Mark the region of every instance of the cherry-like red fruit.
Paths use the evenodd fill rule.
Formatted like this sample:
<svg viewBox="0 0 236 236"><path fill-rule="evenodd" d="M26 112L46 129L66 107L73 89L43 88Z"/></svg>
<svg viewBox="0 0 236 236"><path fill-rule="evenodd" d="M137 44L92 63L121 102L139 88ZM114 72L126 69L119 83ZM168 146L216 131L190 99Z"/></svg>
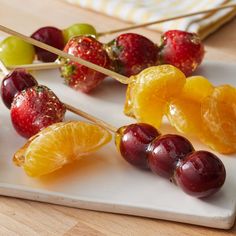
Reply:
<svg viewBox="0 0 236 236"><path fill-rule="evenodd" d="M149 148L148 160L149 166L152 171L153 172L164 177L169 178L171 179L179 161L185 158L187 154L188 154L194 151L194 149L191 143L185 138L179 135L169 134L168 134L156 138L150 145Z"/></svg>
<svg viewBox="0 0 236 236"><path fill-rule="evenodd" d="M59 29L54 27L48 26L47 27L43 27L39 29L31 35L32 38L39 41L54 47L61 50L64 48L64 41L63 32ZM57 55L40 48L36 47L35 48L35 49L38 60L45 62L52 62L56 60L58 56Z"/></svg>
<svg viewBox="0 0 236 236"><path fill-rule="evenodd" d="M216 192L221 188L225 181L226 175L225 167L220 159L212 153L205 151L196 151L186 157L182 164L176 169L175 179L179 186L188 194L200 198L209 196Z"/></svg>
<svg viewBox="0 0 236 236"><path fill-rule="evenodd" d="M28 88L32 87L38 84L34 77L29 73L24 70L20 69L17 69L13 71L3 78L1 85L1 95L3 103L5 104L8 109L10 109L14 96L19 92L20 92L25 89Z"/></svg>
<svg viewBox="0 0 236 236"><path fill-rule="evenodd" d="M150 125L142 123L135 123L137 124L133 124L126 126L122 127L117 131L116 136L116 144L118 149L125 160L131 164L135 166L143 169L147 169L148 167L147 156L147 152L148 146L151 142L153 140L158 136L160 135L160 134L157 129Z"/></svg>

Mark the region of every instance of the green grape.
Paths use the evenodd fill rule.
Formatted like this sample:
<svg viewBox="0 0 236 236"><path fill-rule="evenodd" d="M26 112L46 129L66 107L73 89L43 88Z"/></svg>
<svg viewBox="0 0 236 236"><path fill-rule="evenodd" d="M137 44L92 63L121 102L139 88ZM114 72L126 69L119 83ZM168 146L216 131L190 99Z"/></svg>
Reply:
<svg viewBox="0 0 236 236"><path fill-rule="evenodd" d="M97 35L97 33L95 29L92 25L84 23L77 23L79 24L74 24L67 28L63 30L63 34L65 42L66 44L69 40L69 39L75 36L84 35L92 35L96 37Z"/></svg>
<svg viewBox="0 0 236 236"><path fill-rule="evenodd" d="M14 36L11 36L6 38L1 42L0 43L0 60L2 60L6 66L15 65L27 64L31 64L33 62L35 55L34 47L30 44L24 41L19 38Z"/></svg>

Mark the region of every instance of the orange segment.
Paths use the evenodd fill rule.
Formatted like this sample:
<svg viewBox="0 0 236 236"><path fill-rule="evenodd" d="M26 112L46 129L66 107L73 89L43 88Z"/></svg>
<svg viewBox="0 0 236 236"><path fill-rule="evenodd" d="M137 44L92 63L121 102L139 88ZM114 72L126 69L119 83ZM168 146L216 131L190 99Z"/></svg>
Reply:
<svg viewBox="0 0 236 236"><path fill-rule="evenodd" d="M207 96L211 94L213 90L213 86L205 77L201 76L191 76L193 77L188 77L180 95L176 98L173 99L169 102L166 114L172 126L173 126L180 132L187 134L197 135L197 136L201 134L203 130L202 124L201 113L201 101Z"/></svg>
<svg viewBox="0 0 236 236"><path fill-rule="evenodd" d="M212 149L218 152L223 154L227 154L234 153L236 151L235 147L230 145L226 144L219 139L216 138L208 128L209 127L204 126L203 129L204 131L200 134L198 138L199 138L201 142L202 142L208 146Z"/></svg>
<svg viewBox="0 0 236 236"><path fill-rule="evenodd" d="M52 172L60 168L64 165L73 161L80 157L97 150L99 148L107 143L111 140L111 134L106 130L97 125L78 121L72 121L68 122L63 122L54 124L43 130L33 137L19 150L15 154L13 159L16 164L23 167L26 173L32 177L38 177Z"/></svg>
<svg viewBox="0 0 236 236"><path fill-rule="evenodd" d="M207 96L211 94L214 88L212 84L206 78L202 76L192 76L187 78L181 95L192 99L195 101L200 102Z"/></svg>
<svg viewBox="0 0 236 236"><path fill-rule="evenodd" d="M201 111L201 107L199 103L193 100L188 99L188 98L181 97L173 100L169 103L166 115L171 125L175 127L179 132L187 134L196 135L200 133L202 129Z"/></svg>
<svg viewBox="0 0 236 236"><path fill-rule="evenodd" d="M211 133L214 138L219 141L222 145L227 146L228 152L236 152L236 121L235 123L236 117L236 89L228 85L224 85L215 88L212 94L203 101L201 110L203 122L204 124Z"/></svg>
<svg viewBox="0 0 236 236"><path fill-rule="evenodd" d="M179 94L183 87L186 79L184 74L180 70L173 66L169 65L161 65L147 68L137 75L133 77L132 81L129 85L127 91L125 108L124 111L126 115L136 118L138 122L145 122L150 124L156 127L160 126L164 112L166 107L167 101Z"/></svg>

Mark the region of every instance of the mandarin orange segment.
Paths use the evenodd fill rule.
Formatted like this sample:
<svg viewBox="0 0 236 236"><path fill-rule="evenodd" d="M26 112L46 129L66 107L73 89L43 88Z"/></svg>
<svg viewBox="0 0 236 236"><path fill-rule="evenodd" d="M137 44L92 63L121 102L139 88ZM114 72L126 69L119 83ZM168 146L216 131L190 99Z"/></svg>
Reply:
<svg viewBox="0 0 236 236"><path fill-rule="evenodd" d="M192 76L187 78L182 92L182 96L190 98L194 100L195 101L200 102L206 97L211 94L214 88L212 84L206 78L202 76Z"/></svg>
<svg viewBox="0 0 236 236"><path fill-rule="evenodd" d="M168 105L167 109L166 114L171 125L173 126L180 132L188 134L200 135L203 131L201 115L201 101L207 96L211 94L213 90L213 86L205 77L201 76L191 76L193 77L188 77L181 93L178 97L171 100Z"/></svg>
<svg viewBox="0 0 236 236"><path fill-rule="evenodd" d="M174 126L178 131L186 134L195 135L199 138L201 142L205 144L217 152L227 154L235 152L235 147L222 143L222 141L216 138L208 128L208 127L204 126L201 116L201 107L200 103L197 103L193 101L189 101L189 104L180 99L177 99L169 103L169 109L166 114L172 126Z"/></svg>
<svg viewBox="0 0 236 236"><path fill-rule="evenodd" d="M215 135L207 128L209 127L204 126L203 129L203 131L198 137L202 143L206 144L208 146L212 149L218 152L223 154L227 154L234 153L236 150L234 146L226 144L219 139L213 136Z"/></svg>
<svg viewBox="0 0 236 236"><path fill-rule="evenodd" d="M204 99L202 104L201 111L202 119L204 124L210 131L213 137L220 142L224 146L230 147L231 151L229 152L236 152L236 121L235 123L236 117L236 89L227 84L222 86L216 87L211 95Z"/></svg>
<svg viewBox="0 0 236 236"><path fill-rule="evenodd" d="M202 130L201 109L201 107L200 103L193 100L188 99L188 98L181 97L171 101L168 106L168 108L166 114L169 121L171 125L175 127L178 131L182 133L194 135L198 135Z"/></svg>
<svg viewBox="0 0 236 236"><path fill-rule="evenodd" d="M111 140L111 135L108 131L97 125L78 121L72 121L68 122L63 122L54 124L43 130L33 137L19 150L15 154L13 160L17 165L23 167L28 176L34 177L38 177L52 172L60 168L64 165L73 161L80 157L97 150Z"/></svg>
<svg viewBox="0 0 236 236"><path fill-rule="evenodd" d="M169 65L161 65L147 68L137 75L133 77L132 81L129 85L127 91L125 108L124 111L126 115L134 117L139 122L143 122L148 123L156 127L159 127L161 123L167 103L170 99L180 93L185 83L186 79L184 74L180 70L173 66Z"/></svg>

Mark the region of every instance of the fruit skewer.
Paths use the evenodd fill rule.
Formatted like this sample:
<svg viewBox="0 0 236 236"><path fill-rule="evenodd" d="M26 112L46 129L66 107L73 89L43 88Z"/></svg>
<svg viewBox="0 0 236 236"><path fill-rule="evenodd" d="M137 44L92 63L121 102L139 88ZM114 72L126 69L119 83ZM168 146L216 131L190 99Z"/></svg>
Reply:
<svg viewBox="0 0 236 236"><path fill-rule="evenodd" d="M5 76L2 83L1 89L1 93L2 99L5 105L10 109L13 101L13 99L17 92L20 92L25 89L38 85L37 81L28 73L21 69L16 70L11 73L10 72L6 67L2 61L0 59L0 67L3 72ZM91 115L76 108L66 103L62 103L65 108L69 111L75 114L83 117L109 130L110 131L115 132L116 128L103 121L96 118ZM31 133L30 136L31 136L35 133ZM59 121L61 120L56 120Z"/></svg>
<svg viewBox="0 0 236 236"><path fill-rule="evenodd" d="M146 23L138 24L132 26L120 28L121 29L111 30L107 31L98 33L99 38L100 37L103 36L120 32L125 31L141 28L157 24L175 20L193 16L206 13L210 13L218 11L229 8L233 8L236 7L236 4L229 4L225 5L209 9L199 11L176 16L172 17L165 18L158 20Z"/></svg>
<svg viewBox="0 0 236 236"><path fill-rule="evenodd" d="M204 54L204 46L199 38L196 34L177 30L169 30L162 35L162 43L158 46L147 38L141 35L130 33L120 35L108 44L104 45L92 37L86 36L78 36L71 39L65 46L64 51L98 65L119 73L127 77L138 74L145 68L162 64L171 64L178 68L186 74L184 75L190 75L202 62ZM90 70L88 70L80 64L72 62L67 59L59 58L56 63L45 63L19 66L19 68L32 69L48 69L52 66L54 68L60 67L61 74L64 79L66 84L75 89L87 93L96 88L106 76L100 73L95 73ZM128 78L123 82L127 85L130 82Z"/></svg>
<svg viewBox="0 0 236 236"><path fill-rule="evenodd" d="M160 132L150 125L142 123L133 124L121 127L118 130L111 125L106 123L91 115L64 103L67 109L97 124L105 129L112 131L115 135L116 147L126 161L136 167L143 169L149 169L154 173L169 179L179 185L186 193L200 198L210 196L219 190L224 183L226 175L225 169L223 164L218 157L209 152L203 151L195 151L191 143L183 137L178 135L161 135ZM43 129L29 140L14 156L14 161L18 166L22 166L28 175L36 177L49 173L76 159L73 155L81 156L81 153L75 153L71 150L81 150L70 144L66 155L62 150L63 156L63 163L58 158L59 154L55 156L49 154L51 146L47 144L42 155L42 148L40 144L44 143L43 138L46 142L53 137L53 131L62 133L63 135L68 135L68 131L63 134L64 129L75 129L81 133L79 126L86 127L91 131L91 126L81 123L71 122L67 123L59 123L50 125ZM19 96L27 96L35 87L27 87L15 94L11 107L11 116L15 101L17 102L17 110L20 106ZM101 147L111 139L108 133L98 130L103 141L98 143ZM3 83L9 86L11 80L17 79L19 84L19 80L25 79L29 83L29 77L23 76L17 78L13 77L13 73L8 76L8 83ZM2 69L7 75L8 71L1 62ZM13 125L17 125L18 120L12 117ZM195 168L194 163L201 163L201 168ZM47 106L55 106L55 98L52 105L52 100ZM56 107L63 110L59 105L57 101ZM36 86L40 89L42 94L42 86ZM97 148L88 147L90 151ZM42 159L47 160L45 166ZM63 146L57 139L56 143ZM19 111L26 113L25 109ZM27 114L27 119L29 119L30 114ZM76 145L80 146L77 139ZM69 132L75 135L75 131ZM27 104L31 101L27 99ZM198 179L194 182L192 179ZM41 153L41 155L35 154L36 153ZM85 144L83 140L83 148ZM47 158L48 154L51 158ZM44 104L44 109L47 109ZM53 121L58 123L58 120ZM31 150L34 146L34 151ZM41 100L40 103L45 102ZM16 88L14 83L14 89ZM44 114L39 115L44 116Z"/></svg>

